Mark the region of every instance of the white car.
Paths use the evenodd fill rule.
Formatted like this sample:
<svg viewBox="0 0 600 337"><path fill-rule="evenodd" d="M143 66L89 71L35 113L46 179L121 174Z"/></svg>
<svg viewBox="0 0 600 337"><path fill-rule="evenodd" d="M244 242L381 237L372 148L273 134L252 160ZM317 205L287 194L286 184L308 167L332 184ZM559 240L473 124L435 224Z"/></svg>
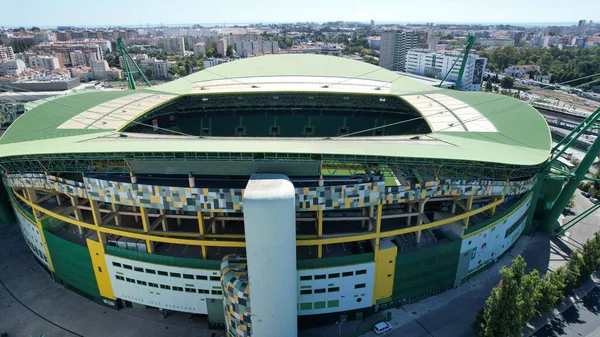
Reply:
<svg viewBox="0 0 600 337"><path fill-rule="evenodd" d="M591 197L589 200L593 203L595 204L598 203L598 199Z"/></svg>
<svg viewBox="0 0 600 337"><path fill-rule="evenodd" d="M381 322L377 324L376 324L373 329L374 331L377 335L381 335L391 330L392 329L392 325L390 323L386 322Z"/></svg>

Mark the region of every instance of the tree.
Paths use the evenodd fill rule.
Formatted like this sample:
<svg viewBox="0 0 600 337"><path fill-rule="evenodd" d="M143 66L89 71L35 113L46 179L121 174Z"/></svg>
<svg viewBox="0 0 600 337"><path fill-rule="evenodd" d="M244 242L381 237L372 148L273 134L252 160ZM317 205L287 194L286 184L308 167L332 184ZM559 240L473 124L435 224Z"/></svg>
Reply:
<svg viewBox="0 0 600 337"><path fill-rule="evenodd" d="M575 205L575 193L570 199L566 206L566 208L573 208Z"/></svg>
<svg viewBox="0 0 600 337"><path fill-rule="evenodd" d="M171 66L170 68L169 66L168 73L173 76L177 74L179 74L179 69L175 66Z"/></svg>
<svg viewBox="0 0 600 337"><path fill-rule="evenodd" d="M39 32L42 30L38 27L35 26L31 28L31 31L35 32Z"/></svg>
<svg viewBox="0 0 600 337"><path fill-rule="evenodd" d="M493 90L493 86L491 80L492 79L488 79L485 86L485 91L487 92L491 92Z"/></svg>
<svg viewBox="0 0 600 337"><path fill-rule="evenodd" d="M505 89L511 89L514 85L514 80L513 78L505 75L501 81L501 86Z"/></svg>
<svg viewBox="0 0 600 337"><path fill-rule="evenodd" d="M234 50L232 45L228 45L227 47L226 54L227 57L232 58L234 55Z"/></svg>
<svg viewBox="0 0 600 337"><path fill-rule="evenodd" d="M154 78L154 67L148 67L143 70L144 74L149 80Z"/></svg>
<svg viewBox="0 0 600 337"><path fill-rule="evenodd" d="M539 292L541 296L537 303L536 309L539 314L550 310L562 300L564 288L566 283L565 274L562 270L565 267L560 267L555 271L549 271L540 282L539 287Z"/></svg>
<svg viewBox="0 0 600 337"><path fill-rule="evenodd" d="M286 46L286 48L291 48L293 44L293 40L289 37L285 37L283 41Z"/></svg>

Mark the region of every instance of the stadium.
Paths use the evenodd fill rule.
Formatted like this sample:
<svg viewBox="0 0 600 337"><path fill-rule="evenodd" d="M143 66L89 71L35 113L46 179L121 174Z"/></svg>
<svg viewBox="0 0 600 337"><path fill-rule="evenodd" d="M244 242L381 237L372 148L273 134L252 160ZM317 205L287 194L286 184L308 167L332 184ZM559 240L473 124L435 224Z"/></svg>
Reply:
<svg viewBox="0 0 600 337"><path fill-rule="evenodd" d="M126 307L205 314L212 326L222 326L233 336L295 335L298 329L341 320L360 319L386 308L412 303L460 285L490 265L507 252L519 236L529 232L538 185L536 177L550 156L552 136L544 119L532 106L506 96L441 89L373 65L337 57L310 55L272 55L241 60L213 67L159 86L135 90L82 92L40 102L14 122L0 140L0 168L7 194L28 247L56 281L90 299L115 309Z"/></svg>

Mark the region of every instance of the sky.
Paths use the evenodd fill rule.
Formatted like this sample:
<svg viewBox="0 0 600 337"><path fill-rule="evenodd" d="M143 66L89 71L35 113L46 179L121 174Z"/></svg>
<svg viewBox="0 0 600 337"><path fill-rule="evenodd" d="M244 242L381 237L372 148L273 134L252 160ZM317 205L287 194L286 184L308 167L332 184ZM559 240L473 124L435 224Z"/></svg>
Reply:
<svg viewBox="0 0 600 337"><path fill-rule="evenodd" d="M440 22L465 23L576 23L581 19L600 21L600 0L446 0L287 0L229 0L223 1L205 0L178 0L174 1L154 0L109 0L74 2L70 0L54 0L30 2L8 1L2 5L4 14L0 14L0 27L43 27L70 26L103 27L121 25L140 26L166 24L200 24L245 23L353 21L366 22L372 19L377 23L390 22L405 23Z"/></svg>

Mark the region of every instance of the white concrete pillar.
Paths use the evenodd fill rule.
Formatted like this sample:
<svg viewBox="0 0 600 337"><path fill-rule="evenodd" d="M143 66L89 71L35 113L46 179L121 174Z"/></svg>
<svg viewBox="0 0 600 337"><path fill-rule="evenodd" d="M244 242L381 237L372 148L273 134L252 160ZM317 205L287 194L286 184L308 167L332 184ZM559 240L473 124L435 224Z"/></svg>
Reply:
<svg viewBox="0 0 600 337"><path fill-rule="evenodd" d="M278 336L297 336L297 290L295 214L295 192L293 184L286 176L277 174L256 174L251 177L245 190L243 204L245 234L251 304L252 335L257 336L270 336L274 333Z"/></svg>

